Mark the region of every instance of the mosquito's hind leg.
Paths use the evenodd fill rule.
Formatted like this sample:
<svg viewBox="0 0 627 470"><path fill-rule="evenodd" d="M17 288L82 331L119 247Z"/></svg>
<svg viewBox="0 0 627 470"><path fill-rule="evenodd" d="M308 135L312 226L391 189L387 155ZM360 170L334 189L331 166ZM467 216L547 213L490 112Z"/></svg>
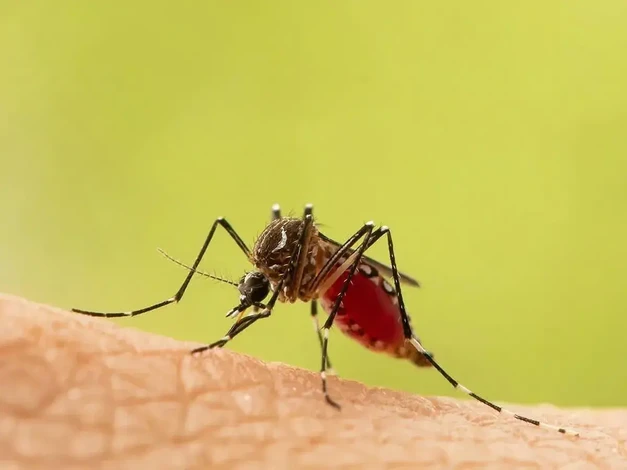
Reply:
<svg viewBox="0 0 627 470"><path fill-rule="evenodd" d="M198 255L192 267L183 282L174 296L160 302L135 310L124 312L98 312L73 308L72 311L87 315L99 317L130 317L142 314L165 306L170 304L179 302L182 298L189 284L211 241L218 226L223 227L246 256L250 259L250 251L245 243L228 222L221 217L215 220Z"/></svg>
<svg viewBox="0 0 627 470"><path fill-rule="evenodd" d="M455 379L436 362L432 354L425 349L417 336L413 333L402 295L399 271L398 271L391 232L388 227L382 226L379 233L375 239L371 239L371 245L379 238L385 235L387 236L389 256L398 303L406 341L422 355L425 361L431 364L452 386L468 395L499 413L511 416L516 419L540 427L553 430L561 433L576 436L580 435L577 431L549 424L514 413L492 402L473 392L464 386Z"/></svg>

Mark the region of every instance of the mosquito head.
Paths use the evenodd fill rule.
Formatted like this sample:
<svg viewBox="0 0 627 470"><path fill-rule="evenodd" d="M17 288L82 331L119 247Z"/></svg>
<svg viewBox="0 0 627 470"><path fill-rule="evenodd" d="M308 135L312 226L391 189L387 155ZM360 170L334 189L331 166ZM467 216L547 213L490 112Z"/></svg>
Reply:
<svg viewBox="0 0 627 470"><path fill-rule="evenodd" d="M246 274L241 278L238 285L238 289L241 295L240 298L242 305L253 305L261 302L266 298L270 291L270 283L266 276L262 273L257 271L253 271Z"/></svg>

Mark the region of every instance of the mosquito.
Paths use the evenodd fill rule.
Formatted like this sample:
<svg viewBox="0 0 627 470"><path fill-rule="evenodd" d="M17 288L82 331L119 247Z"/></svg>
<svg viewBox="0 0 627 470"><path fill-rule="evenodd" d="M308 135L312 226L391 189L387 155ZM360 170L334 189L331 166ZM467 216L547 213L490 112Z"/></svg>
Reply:
<svg viewBox="0 0 627 470"><path fill-rule="evenodd" d="M310 302L310 312L321 348L321 364L320 373L323 394L328 404L339 409L339 404L332 399L328 391L327 380L331 367L328 351L330 329L335 325L345 334L369 349L407 360L420 367L433 367L454 387L496 411L521 421L569 435L578 436L579 432L549 424L514 413L483 398L461 384L442 368L413 331L403 298L401 286L419 287L418 281L398 271L391 230L384 225L378 227L371 221L366 223L344 242L340 243L322 234L314 221L312 204L306 204L301 218L282 216L279 204L272 205L272 218L250 250L244 241L225 218L220 217L215 220L192 266L188 266L162 252L167 257L189 271L175 295L167 299L136 310L124 312L99 312L72 308L74 312L97 317L133 317L181 301L194 274L202 275L237 286L240 294L238 304L227 312L227 317L235 317L234 323L223 337L214 342L191 351L194 356L212 348L224 346L257 321L270 317L277 301L288 303L299 301ZM236 283L201 271L197 269L207 250L218 227L222 227L237 245L254 267ZM389 266L367 256L365 252L382 239L387 241ZM328 316L321 329L318 317L318 301ZM386 278L392 278L393 285Z"/></svg>

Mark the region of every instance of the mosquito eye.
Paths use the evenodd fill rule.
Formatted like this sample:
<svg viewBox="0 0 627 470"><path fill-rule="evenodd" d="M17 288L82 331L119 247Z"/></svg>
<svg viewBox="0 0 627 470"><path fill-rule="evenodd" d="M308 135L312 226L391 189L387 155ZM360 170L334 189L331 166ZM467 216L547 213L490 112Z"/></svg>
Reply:
<svg viewBox="0 0 627 470"><path fill-rule="evenodd" d="M242 300L252 303L262 302L266 298L270 291L270 285L268 280L261 272L252 272L244 276L241 280L238 288L243 298Z"/></svg>
<svg viewBox="0 0 627 470"><path fill-rule="evenodd" d="M249 299L253 302L260 302L264 300L268 295L270 290L270 286L268 280L262 275L255 278L253 284L252 282L250 286Z"/></svg>

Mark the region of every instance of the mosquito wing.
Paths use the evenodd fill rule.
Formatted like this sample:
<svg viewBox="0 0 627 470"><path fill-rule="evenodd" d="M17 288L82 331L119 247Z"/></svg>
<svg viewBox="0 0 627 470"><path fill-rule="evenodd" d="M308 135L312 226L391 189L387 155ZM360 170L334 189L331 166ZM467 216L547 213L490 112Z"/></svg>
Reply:
<svg viewBox="0 0 627 470"><path fill-rule="evenodd" d="M365 255L362 255L362 260L371 265L379 271L382 275L390 278L394 275L391 267L373 259ZM399 272L400 281L405 284L415 287L420 287L419 282L413 278L403 273ZM334 240L327 237L321 233L317 234L321 239L330 244L339 248L342 244ZM348 255L352 254L355 250L351 249L346 251Z"/></svg>

